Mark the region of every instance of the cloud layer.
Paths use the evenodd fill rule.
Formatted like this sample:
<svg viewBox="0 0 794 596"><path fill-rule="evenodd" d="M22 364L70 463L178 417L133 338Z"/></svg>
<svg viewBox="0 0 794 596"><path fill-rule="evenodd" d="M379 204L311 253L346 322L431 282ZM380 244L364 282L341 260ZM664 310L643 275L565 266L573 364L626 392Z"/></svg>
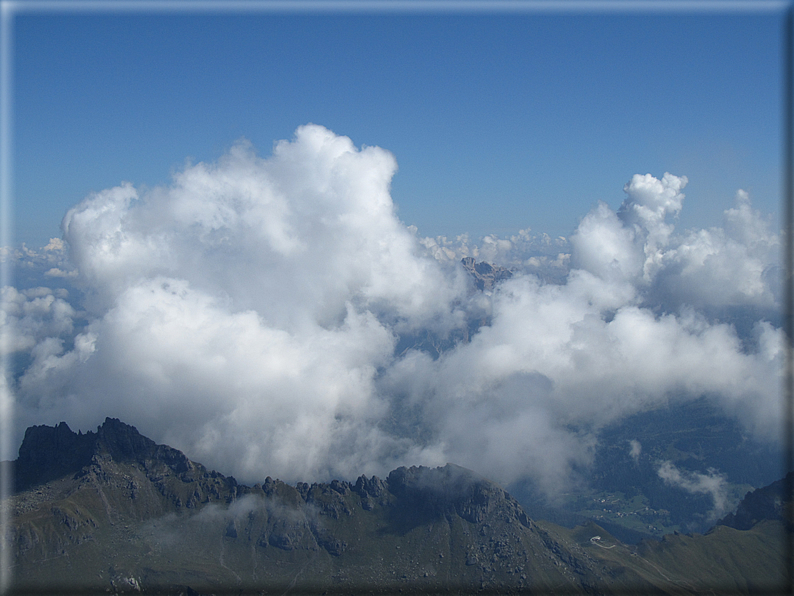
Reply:
<svg viewBox="0 0 794 596"><path fill-rule="evenodd" d="M391 153L377 147L360 148L320 126L306 125L262 159L243 141L215 164L194 164L175 175L171 185L143 192L127 184L89 196L63 219L64 244L12 256L19 264L37 262L66 287L3 289L5 350L28 358L22 370L12 371L19 433L26 425L67 421L74 427L91 428L107 416L120 417L153 438L184 450L193 458L254 483L269 475L292 481L384 473L396 465L459 463L504 483L532 477L551 492L566 485L577 470L587 469L600 426L656 404L707 396L761 437L776 441L782 333L768 314L779 309L777 252L781 241L740 190L721 227L676 233L673 220L683 207L686 177L635 175L624 188L627 197L617 213L601 202L585 215L570 239L533 235L528 228L510 239L424 238L398 220L388 189L397 164ZM487 293L477 292L458 261L464 255L512 268L514 276Z"/></svg>

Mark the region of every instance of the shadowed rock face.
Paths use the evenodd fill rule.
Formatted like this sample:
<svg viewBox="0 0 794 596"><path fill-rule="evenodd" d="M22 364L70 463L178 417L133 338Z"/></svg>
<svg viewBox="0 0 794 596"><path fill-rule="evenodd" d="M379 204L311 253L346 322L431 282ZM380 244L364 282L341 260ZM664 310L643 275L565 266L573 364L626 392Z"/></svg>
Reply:
<svg viewBox="0 0 794 596"><path fill-rule="evenodd" d="M24 490L32 486L45 483L71 473L75 473L90 463L95 451L96 435L92 433L85 435L73 433L65 422L61 422L57 427L35 426L27 428L15 467L15 490Z"/></svg>
<svg viewBox="0 0 794 596"><path fill-rule="evenodd" d="M791 508L791 502L790 495L786 495L787 481L791 482L791 477L794 473L789 472L788 476L767 486L748 492L739 504L735 513L730 513L717 523L741 530L748 530L760 522L765 521L787 521L789 529L792 529ZM789 513L785 512L788 507Z"/></svg>
<svg viewBox="0 0 794 596"><path fill-rule="evenodd" d="M133 427L113 418L106 418L104 424L97 428L97 432L74 433L64 421L54 427L34 426L27 429L15 464L15 490L20 491L75 473L103 458L119 462L143 462L155 459L167 464L177 473L187 471L190 466L189 460L178 450L161 445L142 435Z"/></svg>

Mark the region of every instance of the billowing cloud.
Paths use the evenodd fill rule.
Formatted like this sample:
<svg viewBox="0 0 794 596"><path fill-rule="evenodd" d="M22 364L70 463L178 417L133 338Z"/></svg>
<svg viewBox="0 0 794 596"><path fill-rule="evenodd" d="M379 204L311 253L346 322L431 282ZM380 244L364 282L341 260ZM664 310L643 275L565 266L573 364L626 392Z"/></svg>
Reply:
<svg viewBox="0 0 794 596"><path fill-rule="evenodd" d="M723 227L688 231L660 257L662 267L654 280L654 294L661 300L666 300L675 304L684 302L699 307L753 306L770 309L779 308L781 282L778 256L781 250L780 236L770 231L768 222L752 208L748 194L740 190L736 195L734 207L725 211Z"/></svg>
<svg viewBox="0 0 794 596"><path fill-rule="evenodd" d="M437 265L430 260L417 258L414 238L396 218L388 187L397 165L392 154L374 146L358 151L347 137L340 137L317 125L298 128L294 142L277 143L271 159L259 159L247 143L238 143L217 165L197 164L176 175L173 185L140 197L130 183L93 195L68 212L63 223L64 233L84 285L95 295L94 309L109 309L118 295L142 279L159 275L187 280L195 289L228 299L232 310L253 309L272 326L294 329L313 324L332 327L344 319L349 301L364 309L375 309L409 325L427 325L449 313L448 303L456 291L455 284L441 283Z"/></svg>
<svg viewBox="0 0 794 596"><path fill-rule="evenodd" d="M29 424L68 422L72 427L89 428L111 415L136 425L143 433L186 451L193 458L254 483L269 475L292 481L384 473L396 465L459 463L504 483L531 477L549 491L561 490L590 464L600 428L627 415L664 403L707 396L758 436L776 440L782 331L752 310L750 324L739 330L709 307L778 308L775 280L779 239L741 191L720 228L675 233L674 221L684 204L685 177L634 176L625 187L626 199L617 212L602 202L584 216L569 240L523 231L509 238L426 238L399 222L388 191L397 161L378 146L362 148L318 125L299 127L293 140L277 143L270 158L259 158L249 144L241 141L216 163L186 166L169 185L142 192L129 183L91 195L67 213L62 225L69 258L37 265L55 281L63 271L76 289L4 289L5 329L29 361L12 379L19 433ZM515 273L488 293L477 292L458 261L467 255L508 267ZM47 254L63 253L54 244Z"/></svg>
<svg viewBox="0 0 794 596"><path fill-rule="evenodd" d="M216 165L197 164L176 175L172 185L141 195L130 183L92 195L67 213L62 225L92 322L76 337L74 350L62 354L59 344L43 342L19 385L21 411L35 416L63 417L88 426L97 412L110 410L201 458L245 476L268 473L285 477L349 474L370 469L369 458L386 462L412 449L411 445L377 430L384 406L372 387L375 374L391 359L398 332L427 328L443 335L464 321L451 302L466 288L462 272L445 276L435 260L419 257L414 237L396 218L388 190L396 165L393 155L375 146L358 151L349 140L316 125L299 128L293 141L278 143L270 160L259 159L245 142L237 145Z"/></svg>
<svg viewBox="0 0 794 596"><path fill-rule="evenodd" d="M4 356L12 353L34 351L44 340L62 342L64 338L70 336L74 329L75 310L67 301L68 293L64 290L53 290L49 288L39 287L19 291L13 287L8 286L0 289L0 299L4 307L0 312L0 334L2 338L0 345L0 355Z"/></svg>

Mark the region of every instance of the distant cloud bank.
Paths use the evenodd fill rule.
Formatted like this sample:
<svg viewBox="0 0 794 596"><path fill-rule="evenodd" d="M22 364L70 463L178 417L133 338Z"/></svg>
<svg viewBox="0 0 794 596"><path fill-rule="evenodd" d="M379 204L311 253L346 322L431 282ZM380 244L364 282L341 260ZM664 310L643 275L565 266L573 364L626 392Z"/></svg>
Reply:
<svg viewBox="0 0 794 596"><path fill-rule="evenodd" d="M589 465L600 426L669 401L707 397L763 440L777 441L783 352L779 319L780 238L740 189L720 228L676 231L675 218L684 207L686 177L634 175L623 189L627 196L617 213L601 202L583 218L570 238L551 238L527 229L510 238L425 238L398 220L389 191L397 160L381 147L357 148L351 140L316 125L306 125L262 159L243 141L216 163L191 165L175 175L170 185L141 192L128 183L91 195L69 211L62 222L63 238L39 250L6 250L0 255L42 286L3 289L2 346L15 357L7 381L15 397L18 435L28 425L66 421L74 428L90 429L110 415L135 425L146 435L186 451L190 457L253 483L269 475L289 481L381 474L398 465L458 463L504 483L531 477L551 492L564 488L576 469ZM477 292L459 261L465 255L510 268L514 275L489 292ZM718 476L685 476L669 465L659 475L690 490L721 494Z"/></svg>

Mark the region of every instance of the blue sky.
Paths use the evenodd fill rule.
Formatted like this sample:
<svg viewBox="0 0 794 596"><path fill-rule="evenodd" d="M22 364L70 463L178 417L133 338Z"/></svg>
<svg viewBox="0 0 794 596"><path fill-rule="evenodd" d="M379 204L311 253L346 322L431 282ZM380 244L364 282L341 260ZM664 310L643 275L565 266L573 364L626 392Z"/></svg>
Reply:
<svg viewBox="0 0 794 596"><path fill-rule="evenodd" d="M717 225L739 187L748 190L756 208L777 215L779 208L782 98L780 51L782 11L679 13L527 13L307 14L136 14L19 12L14 19L15 242L39 247L58 232L65 211L90 193L128 181L139 187L165 183L186 161L215 160L242 136L252 141L260 156L269 156L274 141L291 138L296 127L312 121L351 138L356 145L378 145L394 153L400 166L391 188L401 219L425 236L493 233L505 235L530 226L533 231L567 236L598 199L617 207L624 198L622 187L635 173L662 175L665 171L689 177L681 227Z"/></svg>

